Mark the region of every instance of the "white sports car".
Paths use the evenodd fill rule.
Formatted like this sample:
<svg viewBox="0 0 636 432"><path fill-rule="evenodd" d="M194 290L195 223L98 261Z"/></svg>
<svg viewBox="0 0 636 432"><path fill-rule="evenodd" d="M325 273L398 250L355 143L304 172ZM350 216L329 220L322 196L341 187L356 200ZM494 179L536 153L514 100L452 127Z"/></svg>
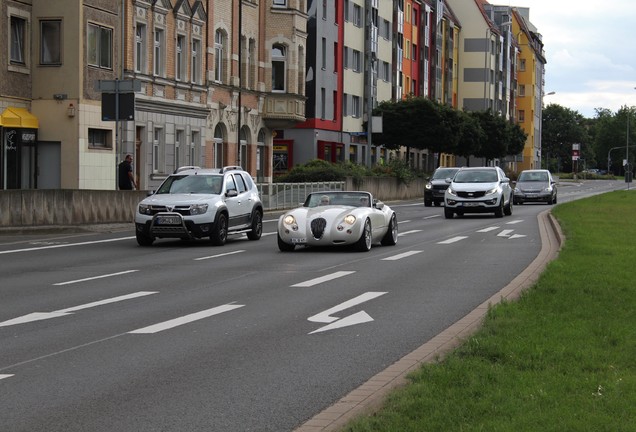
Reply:
<svg viewBox="0 0 636 432"><path fill-rule="evenodd" d="M358 251L369 251L374 243L380 243L384 245L396 245L398 237L398 226L396 214L390 207L378 200L374 200L370 192L346 191L328 191L309 194L303 205L284 214L278 220L278 246L281 251L293 251L296 246L318 246L353 245Z"/></svg>

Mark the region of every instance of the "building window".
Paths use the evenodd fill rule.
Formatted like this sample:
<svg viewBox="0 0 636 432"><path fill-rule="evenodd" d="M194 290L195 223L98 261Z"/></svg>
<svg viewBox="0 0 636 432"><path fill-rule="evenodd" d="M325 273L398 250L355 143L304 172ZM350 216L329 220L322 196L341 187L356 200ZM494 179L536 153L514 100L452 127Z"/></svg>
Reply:
<svg viewBox="0 0 636 432"><path fill-rule="evenodd" d="M176 80L183 81L185 76L186 68L185 64L186 56L186 47L185 36L178 34L176 44L176 74Z"/></svg>
<svg viewBox="0 0 636 432"><path fill-rule="evenodd" d="M272 61L272 90L281 92L286 90L285 84L286 78L286 49L283 45L275 44L272 48L271 53Z"/></svg>
<svg viewBox="0 0 636 432"><path fill-rule="evenodd" d="M321 41L322 54L321 57L322 64L321 66L323 70L326 70L327 56L326 49L327 51L327 43L326 38L323 37Z"/></svg>
<svg viewBox="0 0 636 432"><path fill-rule="evenodd" d="M344 18L345 22L348 22L349 20L349 14L350 4L349 0L344 0Z"/></svg>
<svg viewBox="0 0 636 432"><path fill-rule="evenodd" d="M153 141L152 154L153 172L156 173L162 172L160 169L162 157L161 159L161 150L163 142L163 129L159 128L155 128L154 131Z"/></svg>
<svg viewBox="0 0 636 432"><path fill-rule="evenodd" d="M25 65L26 53L25 54L26 40L26 19L20 17L12 16L10 18L10 62L16 64Z"/></svg>
<svg viewBox="0 0 636 432"><path fill-rule="evenodd" d="M217 30L215 34L214 55L215 53L214 62L214 81L222 83L223 81L223 62L224 48L225 38L223 33L221 30Z"/></svg>
<svg viewBox="0 0 636 432"><path fill-rule="evenodd" d="M286 7L287 5L287 0L273 0L273 5L279 7Z"/></svg>
<svg viewBox="0 0 636 432"><path fill-rule="evenodd" d="M360 5L354 4L353 7L353 24L357 27L361 27L362 25L362 10Z"/></svg>
<svg viewBox="0 0 636 432"><path fill-rule="evenodd" d="M88 64L92 66L108 69L112 69L112 39L113 33L112 29L107 28L94 24L88 23L88 39L87 43L88 49Z"/></svg>
<svg viewBox="0 0 636 432"><path fill-rule="evenodd" d="M164 31L161 29L155 28L154 33L154 51L153 49L154 57L154 67L153 71L156 76L163 76L164 72Z"/></svg>
<svg viewBox="0 0 636 432"><path fill-rule="evenodd" d="M352 99L352 105L351 109L352 111L351 113L353 117L359 118L361 113L361 108L360 97L358 96L353 96Z"/></svg>
<svg viewBox="0 0 636 432"><path fill-rule="evenodd" d="M520 62L520 66L519 64L520 71L525 71L526 69L526 59L521 59Z"/></svg>
<svg viewBox="0 0 636 432"><path fill-rule="evenodd" d="M201 75L201 41L197 39L192 39L192 63L191 65L192 69L191 78L192 82L196 84L200 83Z"/></svg>
<svg viewBox="0 0 636 432"><path fill-rule="evenodd" d="M88 144L89 148L97 148L110 149L112 148L111 137L111 130L88 128Z"/></svg>
<svg viewBox="0 0 636 432"><path fill-rule="evenodd" d="M146 69L146 51L147 47L146 36L146 25L137 22L135 32L135 71L143 73Z"/></svg>
<svg viewBox="0 0 636 432"><path fill-rule="evenodd" d="M321 119L325 119L326 115L326 90L323 86L321 89Z"/></svg>
<svg viewBox="0 0 636 432"><path fill-rule="evenodd" d="M184 130L178 129L180 130L176 130L175 145L175 168L179 168L181 165L181 144L183 143L184 139Z"/></svg>
<svg viewBox="0 0 636 432"><path fill-rule="evenodd" d="M61 48L62 44L61 37L61 30L62 20L42 20L40 23L41 38L40 43L40 63L43 65L61 65Z"/></svg>
<svg viewBox="0 0 636 432"><path fill-rule="evenodd" d="M519 85L519 97L525 97L525 85Z"/></svg>
<svg viewBox="0 0 636 432"><path fill-rule="evenodd" d="M196 157L196 151L200 144L199 132L197 131L192 131L191 134L191 139L189 149L189 159L191 164L194 165L199 165L199 164Z"/></svg>
<svg viewBox="0 0 636 432"><path fill-rule="evenodd" d="M525 111L523 110L519 110L518 113L518 120L521 124L522 123L525 121Z"/></svg>
<svg viewBox="0 0 636 432"><path fill-rule="evenodd" d="M355 72L360 72L361 68L361 52L353 49L352 54L352 67Z"/></svg>

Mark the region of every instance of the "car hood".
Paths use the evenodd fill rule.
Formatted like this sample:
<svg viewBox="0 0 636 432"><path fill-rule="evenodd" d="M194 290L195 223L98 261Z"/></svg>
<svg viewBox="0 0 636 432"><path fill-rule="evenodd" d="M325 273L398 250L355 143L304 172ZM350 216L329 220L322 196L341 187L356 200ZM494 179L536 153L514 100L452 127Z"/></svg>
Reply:
<svg viewBox="0 0 636 432"><path fill-rule="evenodd" d="M494 188L498 186L498 182L484 183L459 183L451 182L451 186L455 191L470 192L486 191Z"/></svg>
<svg viewBox="0 0 636 432"><path fill-rule="evenodd" d="M210 194L154 194L141 201L142 204L155 205L174 205L178 206L205 203L210 203L211 201L220 199L220 195Z"/></svg>

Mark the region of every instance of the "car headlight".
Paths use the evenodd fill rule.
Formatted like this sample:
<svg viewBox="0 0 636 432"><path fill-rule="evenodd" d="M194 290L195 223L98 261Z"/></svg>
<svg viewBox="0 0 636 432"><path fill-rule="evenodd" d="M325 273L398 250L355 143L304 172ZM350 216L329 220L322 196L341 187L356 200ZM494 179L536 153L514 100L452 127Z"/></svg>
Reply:
<svg viewBox="0 0 636 432"><path fill-rule="evenodd" d="M286 215L283 220L283 223L287 225L292 225L297 224L293 215Z"/></svg>
<svg viewBox="0 0 636 432"><path fill-rule="evenodd" d="M139 204L139 205L138 209L140 214L147 215L152 215L152 213L151 206L147 204Z"/></svg>
<svg viewBox="0 0 636 432"><path fill-rule="evenodd" d="M432 185L431 183L427 183L425 186L425 189L429 190L432 189Z"/></svg>
<svg viewBox="0 0 636 432"><path fill-rule="evenodd" d="M552 188L550 187L545 187L543 191L547 193L550 193L552 190Z"/></svg>
<svg viewBox="0 0 636 432"><path fill-rule="evenodd" d="M498 189L499 188L495 187L485 192L485 195L488 195L497 193Z"/></svg>
<svg viewBox="0 0 636 432"><path fill-rule="evenodd" d="M203 214L207 212L208 206L208 204L195 204L190 207L190 214L193 215L198 215Z"/></svg>
<svg viewBox="0 0 636 432"><path fill-rule="evenodd" d="M354 215L350 214L349 214L347 215L346 215L344 219L343 218L344 223L351 225L355 224L356 218Z"/></svg>
<svg viewBox="0 0 636 432"><path fill-rule="evenodd" d="M447 191L450 195L455 196L457 195L453 188L449 186L447 189Z"/></svg>

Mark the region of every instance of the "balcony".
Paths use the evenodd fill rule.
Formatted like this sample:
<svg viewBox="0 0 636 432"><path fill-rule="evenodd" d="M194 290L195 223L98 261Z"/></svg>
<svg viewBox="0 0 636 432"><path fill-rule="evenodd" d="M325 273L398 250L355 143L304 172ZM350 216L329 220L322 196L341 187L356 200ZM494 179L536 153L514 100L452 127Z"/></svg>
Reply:
<svg viewBox="0 0 636 432"><path fill-rule="evenodd" d="M291 128L297 123L305 121L305 97L296 94L282 93L268 93L265 98L265 104L263 110L263 119L269 129L280 129Z"/></svg>

